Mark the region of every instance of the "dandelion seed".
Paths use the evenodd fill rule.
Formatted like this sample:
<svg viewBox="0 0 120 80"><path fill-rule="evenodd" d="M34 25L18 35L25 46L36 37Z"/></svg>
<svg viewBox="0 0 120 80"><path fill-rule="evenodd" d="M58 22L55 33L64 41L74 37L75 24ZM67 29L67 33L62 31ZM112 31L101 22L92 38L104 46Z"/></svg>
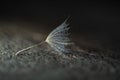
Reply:
<svg viewBox="0 0 120 80"><path fill-rule="evenodd" d="M69 26L69 24L67 24L67 18L64 22L55 29L49 34L44 42L46 42L56 51L61 54L64 53L69 53L70 50L67 48L67 46L73 44L69 38L68 36L69 36L68 30L71 28L67 26ZM15 55L17 55L21 53L22 52L37 46L41 45L43 43L39 43L39 44L34 45L23 49L15 53Z"/></svg>

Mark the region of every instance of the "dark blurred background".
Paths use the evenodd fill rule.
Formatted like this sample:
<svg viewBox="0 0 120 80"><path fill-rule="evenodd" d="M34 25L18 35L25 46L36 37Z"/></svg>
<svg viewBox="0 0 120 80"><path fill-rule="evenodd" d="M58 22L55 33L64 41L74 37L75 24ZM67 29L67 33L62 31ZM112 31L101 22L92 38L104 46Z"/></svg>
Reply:
<svg viewBox="0 0 120 80"><path fill-rule="evenodd" d="M93 48L101 48L108 49L106 48L112 49L115 51L120 51L119 46L120 48L120 37L119 39L120 33L119 29L120 25L120 9L119 2L111 1L106 2L104 1L100 2L90 1L81 1L77 2L73 1L65 2L66 1L61 2L55 1L54 2L50 1L43 2L39 1L35 2L36 1L26 1L22 2L10 2L0 3L0 19L1 23L4 22L20 22L30 24L41 25L45 25L44 27L40 26L32 26L32 28L36 29L38 32L40 28L47 30L49 32L64 21L66 18L70 16L69 22L71 27L71 32L73 36L73 40L77 43L81 45L85 45L90 46L88 47L94 46Z"/></svg>

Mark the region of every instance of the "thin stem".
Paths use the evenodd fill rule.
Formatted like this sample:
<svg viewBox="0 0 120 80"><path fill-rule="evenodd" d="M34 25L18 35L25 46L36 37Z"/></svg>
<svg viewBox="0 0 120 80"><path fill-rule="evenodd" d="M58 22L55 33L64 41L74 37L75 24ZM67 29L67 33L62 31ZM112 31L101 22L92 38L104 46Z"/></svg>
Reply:
<svg viewBox="0 0 120 80"><path fill-rule="evenodd" d="M15 53L16 56L22 52L30 49L34 47L36 47L42 44L43 42L36 44L23 49L18 51L18 52Z"/></svg>

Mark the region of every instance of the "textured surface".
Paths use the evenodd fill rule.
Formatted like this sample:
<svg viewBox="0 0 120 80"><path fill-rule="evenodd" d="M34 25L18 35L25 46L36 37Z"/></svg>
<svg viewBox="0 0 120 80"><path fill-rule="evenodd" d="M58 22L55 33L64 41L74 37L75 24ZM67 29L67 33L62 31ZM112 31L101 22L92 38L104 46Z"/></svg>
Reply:
<svg viewBox="0 0 120 80"><path fill-rule="evenodd" d="M120 78L120 65L119 61L113 59L109 57L105 56L98 55L99 52L93 52L91 51L90 53L84 52L80 52L80 50L76 48L72 53L71 51L72 54L62 55L54 54L56 53L48 44L44 43L40 46L34 48L24 52L17 56L14 56L14 53L18 52L17 51L29 46L37 43L41 41L43 39L41 39L41 35L44 36L43 34L39 33L37 33L20 28L13 30L15 29L1 28L0 31L0 80L74 80L72 79L77 80L119 80ZM36 38L37 34L40 38ZM104 54L106 53L101 53Z"/></svg>

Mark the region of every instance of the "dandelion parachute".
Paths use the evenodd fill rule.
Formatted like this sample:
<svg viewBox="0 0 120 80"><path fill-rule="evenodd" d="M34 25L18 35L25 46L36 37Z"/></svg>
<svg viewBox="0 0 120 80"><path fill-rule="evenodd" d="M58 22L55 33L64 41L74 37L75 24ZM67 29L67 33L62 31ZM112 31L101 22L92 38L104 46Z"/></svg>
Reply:
<svg viewBox="0 0 120 80"><path fill-rule="evenodd" d="M70 50L67 48L68 45L73 44L69 38L68 36L69 36L68 30L70 29L69 24L67 24L67 18L63 23L56 28L49 34L44 42L46 42L56 51L61 54L62 53L69 53ZM33 45L23 49L15 53L15 55L17 55L22 52L37 46L41 45L41 43L35 45Z"/></svg>

